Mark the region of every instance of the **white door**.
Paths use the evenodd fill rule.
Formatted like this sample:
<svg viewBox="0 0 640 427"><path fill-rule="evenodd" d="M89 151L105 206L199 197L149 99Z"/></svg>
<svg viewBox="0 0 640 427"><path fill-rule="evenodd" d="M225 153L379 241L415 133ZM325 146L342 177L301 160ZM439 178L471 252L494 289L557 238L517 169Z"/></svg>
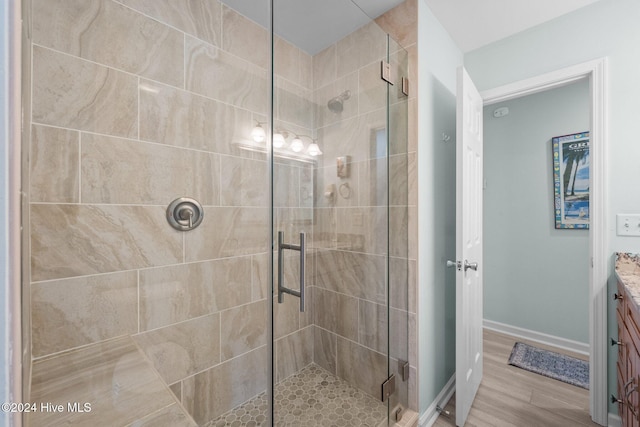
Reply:
<svg viewBox="0 0 640 427"><path fill-rule="evenodd" d="M482 264L482 228L483 132L483 100L464 68L459 67L457 79L457 88L456 197L456 256L457 262L456 283L456 423L459 427L464 425L482 378L483 359L482 328L483 297Z"/></svg>

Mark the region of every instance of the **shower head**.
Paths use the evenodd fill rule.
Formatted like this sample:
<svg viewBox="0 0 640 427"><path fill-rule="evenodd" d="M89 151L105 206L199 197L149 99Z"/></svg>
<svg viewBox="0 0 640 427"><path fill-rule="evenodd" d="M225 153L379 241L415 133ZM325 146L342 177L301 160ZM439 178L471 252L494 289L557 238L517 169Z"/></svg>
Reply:
<svg viewBox="0 0 640 427"><path fill-rule="evenodd" d="M339 95L329 100L327 104L329 110L335 113L341 113L343 110L343 102L349 99L351 95L350 90L346 90Z"/></svg>

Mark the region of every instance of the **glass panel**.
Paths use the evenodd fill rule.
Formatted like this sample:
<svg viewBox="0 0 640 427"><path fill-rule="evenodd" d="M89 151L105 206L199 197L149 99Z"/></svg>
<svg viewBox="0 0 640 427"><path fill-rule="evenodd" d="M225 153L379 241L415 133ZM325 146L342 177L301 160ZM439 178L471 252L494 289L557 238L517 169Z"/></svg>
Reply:
<svg viewBox="0 0 640 427"><path fill-rule="evenodd" d="M408 402L409 382L403 375L405 364L410 361L409 348L409 320L410 316L408 292L409 263L408 238L409 205L408 194L408 175L409 159L407 150L408 146L408 97L403 91L403 77L408 79L408 54L396 41L389 37L389 61L395 81L393 86L388 86L389 92L388 126L389 132L389 169L390 173L389 190L389 231L390 235L389 288L390 302L389 306L390 366L390 373L396 375L396 393L391 397L390 408L390 420L394 421L398 410L403 411L409 408Z"/></svg>
<svg viewBox="0 0 640 427"><path fill-rule="evenodd" d="M274 425L322 425L377 426L388 421L388 404L380 399L381 384L388 376L388 320L386 282L388 251L387 85L380 77L380 61L387 58L387 35L356 6L348 0L333 2L331 9L321 2L274 0L274 239L277 248L278 232L283 232L285 244L299 245L300 233L304 231L306 242L305 271L305 311L301 314L298 296L285 293L281 304L274 295L275 380L274 391ZM281 258L284 269L282 286L299 293L300 253L290 247L274 255L275 289L277 295L278 263ZM344 32L334 31L336 20L350 20L350 26ZM322 151L314 156L310 149Z"/></svg>

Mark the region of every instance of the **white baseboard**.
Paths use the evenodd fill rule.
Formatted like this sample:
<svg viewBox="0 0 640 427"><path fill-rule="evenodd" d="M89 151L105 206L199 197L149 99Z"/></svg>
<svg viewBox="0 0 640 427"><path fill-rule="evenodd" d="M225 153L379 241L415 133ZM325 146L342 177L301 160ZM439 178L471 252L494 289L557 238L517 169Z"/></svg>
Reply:
<svg viewBox="0 0 640 427"><path fill-rule="evenodd" d="M420 417L418 426L423 427L430 427L433 425L440 414L436 409L438 405L444 408L455 392L455 372L447 383L421 417ZM450 415L455 417L455 414Z"/></svg>
<svg viewBox="0 0 640 427"><path fill-rule="evenodd" d="M575 341L542 333L489 320L485 319L484 318L483 323L484 328L509 335L519 338L525 339L543 344L548 345L567 350L580 354L589 356L590 352L589 344Z"/></svg>

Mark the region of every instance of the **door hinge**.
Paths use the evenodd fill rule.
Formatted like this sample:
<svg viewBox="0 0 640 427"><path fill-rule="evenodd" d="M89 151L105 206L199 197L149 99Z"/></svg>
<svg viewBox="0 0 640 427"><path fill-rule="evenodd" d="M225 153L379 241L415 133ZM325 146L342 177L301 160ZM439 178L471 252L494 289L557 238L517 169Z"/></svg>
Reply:
<svg viewBox="0 0 640 427"><path fill-rule="evenodd" d="M402 92L405 96L409 96L409 79L405 77L402 77Z"/></svg>
<svg viewBox="0 0 640 427"><path fill-rule="evenodd" d="M401 366L402 378L403 382L405 382L409 379L410 371L410 367L409 362L401 361L400 360Z"/></svg>
<svg viewBox="0 0 640 427"><path fill-rule="evenodd" d="M381 78L392 85L394 84L392 77L392 73L390 64L382 59L381 64Z"/></svg>
<svg viewBox="0 0 640 427"><path fill-rule="evenodd" d="M382 402L385 402L395 391L395 376L393 373L392 375L388 377L388 379L383 382L382 385L381 390L382 388L381 398Z"/></svg>

